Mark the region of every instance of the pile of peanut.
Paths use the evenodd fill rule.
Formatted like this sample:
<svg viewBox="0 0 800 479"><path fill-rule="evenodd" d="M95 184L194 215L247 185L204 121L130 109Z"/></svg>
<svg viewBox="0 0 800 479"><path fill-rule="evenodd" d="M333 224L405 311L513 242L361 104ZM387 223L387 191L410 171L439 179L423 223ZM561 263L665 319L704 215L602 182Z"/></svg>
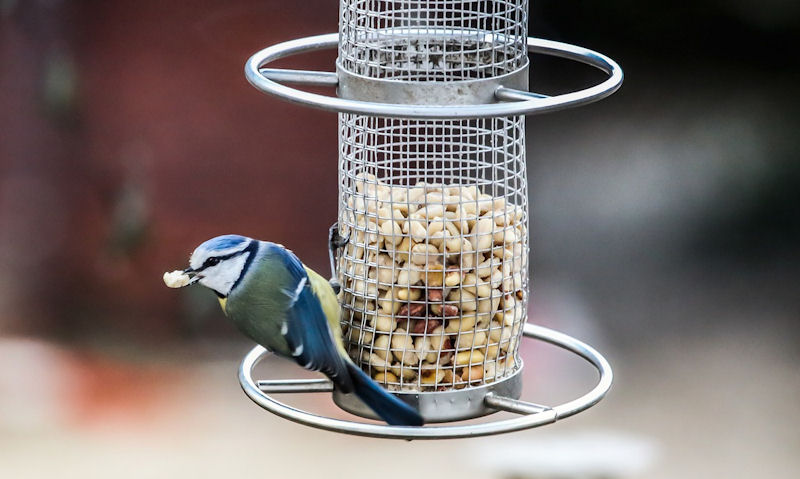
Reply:
<svg viewBox="0 0 800 479"><path fill-rule="evenodd" d="M344 340L352 357L376 380L392 390L412 391L443 390L487 383L517 371L515 359L521 325L525 317L526 219L522 208L481 192L478 186L450 185L418 183L412 187L386 185L371 175L362 174L354 179L355 193L346 198L348 208L340 224L349 230L350 238L338 264L343 286L340 298L345 310L343 321Z"/></svg>

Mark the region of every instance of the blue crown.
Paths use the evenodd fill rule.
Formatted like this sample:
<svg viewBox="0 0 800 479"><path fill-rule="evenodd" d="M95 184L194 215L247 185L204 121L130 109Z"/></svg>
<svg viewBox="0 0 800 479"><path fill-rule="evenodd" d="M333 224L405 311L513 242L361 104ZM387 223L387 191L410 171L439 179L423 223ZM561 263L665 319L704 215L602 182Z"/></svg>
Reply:
<svg viewBox="0 0 800 479"><path fill-rule="evenodd" d="M200 245L198 249L203 249L209 251L221 251L226 250L240 246L244 243L249 242L251 239L238 235L222 235L208 240Z"/></svg>

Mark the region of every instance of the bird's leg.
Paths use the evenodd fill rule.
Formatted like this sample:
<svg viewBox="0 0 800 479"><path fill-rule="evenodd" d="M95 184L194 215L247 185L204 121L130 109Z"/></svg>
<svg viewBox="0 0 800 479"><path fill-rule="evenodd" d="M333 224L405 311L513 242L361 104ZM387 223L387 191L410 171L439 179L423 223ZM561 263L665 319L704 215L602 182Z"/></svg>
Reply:
<svg viewBox="0 0 800 479"><path fill-rule="evenodd" d="M331 226L329 233L329 241L331 248L340 248L344 246L349 242L350 235L343 237L339 234L338 221Z"/></svg>
<svg viewBox="0 0 800 479"><path fill-rule="evenodd" d="M331 277L329 281L335 293L338 294L341 288L341 285L338 280L335 265L335 257L338 249L344 247L349 242L350 236L343 237L339 234L338 221L329 228L329 254L331 273Z"/></svg>

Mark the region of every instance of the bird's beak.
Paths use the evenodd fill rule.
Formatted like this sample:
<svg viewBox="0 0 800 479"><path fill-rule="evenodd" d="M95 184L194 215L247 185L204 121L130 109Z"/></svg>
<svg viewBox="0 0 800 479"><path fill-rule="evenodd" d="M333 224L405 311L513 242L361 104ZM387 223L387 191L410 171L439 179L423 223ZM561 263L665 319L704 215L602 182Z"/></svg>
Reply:
<svg viewBox="0 0 800 479"><path fill-rule="evenodd" d="M184 268L183 273L188 275L191 279L187 286L193 284L203 277L199 275L190 267L189 267L185 269Z"/></svg>

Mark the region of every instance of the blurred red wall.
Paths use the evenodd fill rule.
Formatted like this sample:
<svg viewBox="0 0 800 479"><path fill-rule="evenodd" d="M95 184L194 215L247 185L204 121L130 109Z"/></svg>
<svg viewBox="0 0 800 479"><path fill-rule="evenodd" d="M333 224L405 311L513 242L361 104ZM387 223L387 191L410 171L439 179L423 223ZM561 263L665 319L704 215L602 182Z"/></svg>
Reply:
<svg viewBox="0 0 800 479"><path fill-rule="evenodd" d="M178 294L163 287L161 272L182 266L195 245L217 234L236 233L282 242L319 270L327 267L326 228L335 220L337 187L336 116L270 99L249 86L242 73L245 60L257 50L280 41L337 30L338 4L326 0L298 2L230 0L173 2L125 1L23 2L2 13L0 61L12 68L2 74L0 172L0 245L4 269L0 274L0 332L43 332L58 335L84 334L87 329L117 333L170 337L180 331L184 306ZM335 51L310 55L280 64L332 71Z"/></svg>

